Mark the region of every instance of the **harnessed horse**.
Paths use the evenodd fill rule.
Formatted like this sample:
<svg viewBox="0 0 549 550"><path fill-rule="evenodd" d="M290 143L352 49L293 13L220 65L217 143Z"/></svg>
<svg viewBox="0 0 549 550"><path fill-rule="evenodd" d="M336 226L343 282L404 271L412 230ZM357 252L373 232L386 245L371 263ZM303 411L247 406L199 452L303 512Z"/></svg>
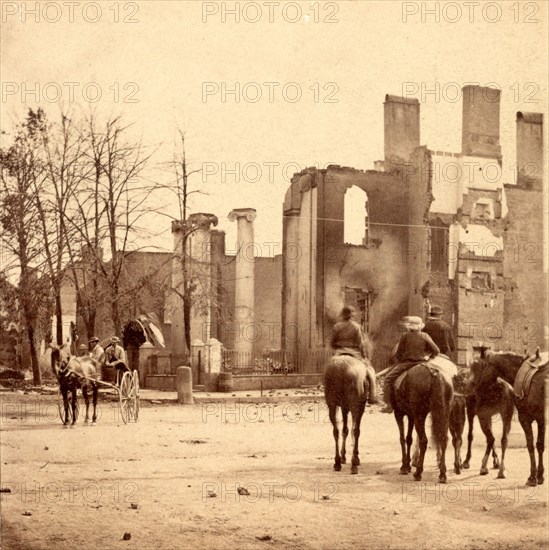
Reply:
<svg viewBox="0 0 549 550"><path fill-rule="evenodd" d="M98 386L97 382L98 378L96 362L89 357L80 357L72 356L70 352L70 343L68 342L59 347L52 347L51 362L53 371L58 381L63 400L65 416L63 424L65 428L69 423L69 401L68 396L71 391L72 422L71 426L75 424L77 416L76 412L77 404L77 389L81 388L86 406L85 424L89 422L89 403L88 388L91 387L93 396L93 407L92 424L95 424L97 417L96 411L98 394Z"/></svg>

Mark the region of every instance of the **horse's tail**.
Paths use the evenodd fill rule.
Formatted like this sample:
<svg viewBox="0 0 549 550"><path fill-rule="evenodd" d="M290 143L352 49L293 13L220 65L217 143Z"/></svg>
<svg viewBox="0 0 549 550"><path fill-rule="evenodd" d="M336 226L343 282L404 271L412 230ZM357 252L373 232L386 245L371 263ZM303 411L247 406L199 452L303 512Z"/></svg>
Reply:
<svg viewBox="0 0 549 550"><path fill-rule="evenodd" d="M449 423L453 394L453 389L451 384L447 383L445 376L438 372L432 373L433 381L432 379L431 405L430 409L431 413L431 429L432 437L438 449L448 436Z"/></svg>

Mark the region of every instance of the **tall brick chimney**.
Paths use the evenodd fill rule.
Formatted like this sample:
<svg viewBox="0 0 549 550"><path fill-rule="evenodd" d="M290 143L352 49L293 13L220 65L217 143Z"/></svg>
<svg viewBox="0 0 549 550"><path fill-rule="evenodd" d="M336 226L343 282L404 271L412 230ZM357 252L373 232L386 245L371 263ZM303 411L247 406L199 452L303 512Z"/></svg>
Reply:
<svg viewBox="0 0 549 550"><path fill-rule="evenodd" d="M499 139L500 133L499 129L500 123L500 105L501 91L493 88L468 85L463 88L462 135L462 154L468 156L474 156L495 158L501 161L501 149Z"/></svg>
<svg viewBox="0 0 549 550"><path fill-rule="evenodd" d="M385 97L384 108L384 133L385 165L390 164L401 164L408 161L413 150L420 145L420 108L419 101L415 98L406 98L387 94Z"/></svg>
<svg viewBox="0 0 549 550"><path fill-rule="evenodd" d="M544 163L543 154L543 113L517 112L516 125L517 179L517 184L525 187L542 189Z"/></svg>

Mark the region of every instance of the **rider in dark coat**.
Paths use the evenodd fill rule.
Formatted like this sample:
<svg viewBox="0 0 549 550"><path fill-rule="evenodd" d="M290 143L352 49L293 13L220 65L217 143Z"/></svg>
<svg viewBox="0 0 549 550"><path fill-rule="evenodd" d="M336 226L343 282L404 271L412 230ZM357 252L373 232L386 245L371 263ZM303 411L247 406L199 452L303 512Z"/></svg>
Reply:
<svg viewBox="0 0 549 550"><path fill-rule="evenodd" d="M441 318L443 311L441 307L433 304L430 309L430 314L422 331L429 335L438 347L441 353L449 357L456 350L454 335L451 327L445 322Z"/></svg>
<svg viewBox="0 0 549 550"><path fill-rule="evenodd" d="M421 318L413 316L408 316L403 319L403 325L409 330L401 337L396 351L395 358L398 363L386 376L384 386L384 400L386 405L380 412L389 413L393 412L391 400L393 385L397 378L404 372L413 366L427 359L429 355L433 357L437 356L440 352L439 348L433 341L429 335L421 331L423 324Z"/></svg>
<svg viewBox="0 0 549 550"><path fill-rule="evenodd" d="M364 334L359 324L352 320L355 311L352 306L344 306L340 315L340 321L334 325L332 332L331 345L337 355L347 354L361 360L365 358L371 359L373 348L372 344L368 336ZM378 402L376 388L376 382L375 371L371 365L366 364L368 378L369 380L369 403L373 404Z"/></svg>

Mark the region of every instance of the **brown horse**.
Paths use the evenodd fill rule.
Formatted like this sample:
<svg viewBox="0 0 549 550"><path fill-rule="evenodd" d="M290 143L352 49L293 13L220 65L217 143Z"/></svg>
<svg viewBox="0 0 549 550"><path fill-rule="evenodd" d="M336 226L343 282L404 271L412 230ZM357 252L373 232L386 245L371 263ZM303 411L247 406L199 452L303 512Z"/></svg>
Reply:
<svg viewBox="0 0 549 550"><path fill-rule="evenodd" d="M333 434L335 441L335 456L334 471L341 471L341 465L346 463L346 439L349 433L348 424L348 415L351 411L354 442L351 471L352 474L357 474L360 463L359 449L360 424L363 415L368 394L368 383L366 367L363 361L348 355L336 355L331 358L324 371L324 384L325 398L329 411L329 415L333 428ZM341 408L343 424L341 452L339 446L339 430L337 418L337 407Z"/></svg>
<svg viewBox="0 0 549 550"><path fill-rule="evenodd" d="M492 416L500 414L502 420L501 459L499 466L498 478L505 479L505 469L504 460L514 409L514 397L512 389L508 385L498 382L498 365L509 361L521 364L523 360L521 356L511 353L491 353L482 355L480 359L472 363L470 367L471 371L470 394L468 398L472 404L472 409L470 413L468 401L468 416L478 415L481 428L486 438L487 446L481 465L480 475L488 475L487 463L490 455L494 450L495 439L492 431ZM469 468L470 450L470 442L468 452L465 468ZM470 441L472 441L472 419L470 419ZM497 456L494 452L494 467L497 467Z"/></svg>
<svg viewBox="0 0 549 550"><path fill-rule="evenodd" d="M396 420L399 428L402 457L402 464L399 472L404 475L410 473L412 468L410 453L413 440L412 434L415 426L419 441L419 454L414 475L414 480L421 480L424 467L424 459L428 441L425 431L425 422L427 415L431 413L432 434L437 450L439 473L439 482L446 483L446 474L445 455L448 438L449 421L453 400L453 382L441 373L433 370L425 364L421 363L409 369L401 385L393 392L392 403ZM406 438L404 432L404 417L407 417L408 422Z"/></svg>
<svg viewBox="0 0 549 550"><path fill-rule="evenodd" d="M545 431L545 391L544 386L545 380L549 375L549 368L546 357L545 363L533 376L529 390L526 395L521 398L515 396L515 403L518 413L519 421L525 433L531 468L529 477L526 483L529 487L544 483L544 467L543 462ZM521 366L526 360L531 361L540 360L539 348L535 355L529 358L510 353L489 355L490 369L485 375L493 380L502 379L508 384L507 391L514 395L513 389L510 385L514 384L516 376ZM536 469L536 462L533 431L532 425L535 420L537 424L537 441L536 446L538 453L538 463Z"/></svg>
<svg viewBox="0 0 549 550"><path fill-rule="evenodd" d="M93 407L92 424L95 424L97 417L96 411L98 394L98 386L97 382L98 378L96 362L89 357L81 357L71 356L70 349L70 345L68 342L60 347L52 347L51 361L52 365L52 369L57 378L63 399L65 418L63 424L65 428L69 423L69 402L68 395L70 390L71 394L72 420L71 426L76 423L77 415L77 389L81 388L86 406L85 424L89 422L89 399L87 391L91 386L93 397Z"/></svg>

